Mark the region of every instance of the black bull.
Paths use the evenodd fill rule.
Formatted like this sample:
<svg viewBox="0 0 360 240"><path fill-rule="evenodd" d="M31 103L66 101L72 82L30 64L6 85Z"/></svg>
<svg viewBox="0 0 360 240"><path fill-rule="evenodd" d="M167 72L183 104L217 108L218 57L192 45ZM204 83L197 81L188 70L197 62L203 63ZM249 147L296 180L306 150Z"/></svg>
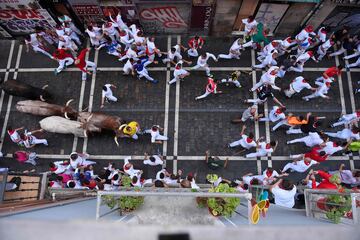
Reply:
<svg viewBox="0 0 360 240"><path fill-rule="evenodd" d="M46 85L42 88L37 88L25 83L13 80L9 80L0 84L0 88L6 93L10 95L21 97L23 97L27 99L36 100L46 101L52 98L49 92L44 89L48 86Z"/></svg>

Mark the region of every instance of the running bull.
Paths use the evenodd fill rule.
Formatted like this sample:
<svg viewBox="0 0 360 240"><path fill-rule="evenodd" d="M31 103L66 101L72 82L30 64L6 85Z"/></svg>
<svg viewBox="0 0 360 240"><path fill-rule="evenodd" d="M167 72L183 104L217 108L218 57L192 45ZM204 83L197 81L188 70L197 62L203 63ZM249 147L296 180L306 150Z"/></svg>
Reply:
<svg viewBox="0 0 360 240"><path fill-rule="evenodd" d="M51 116L43 119L39 122L42 129L43 129L48 132L64 134L72 134L77 137L81 137L83 138L87 137L86 132L83 128L83 123L76 121L71 120L58 116ZM93 131L100 131L102 130L95 127L93 127Z"/></svg>
<svg viewBox="0 0 360 240"><path fill-rule="evenodd" d="M10 95L27 98L27 99L36 100L40 100L44 102L49 100L52 98L51 97L50 93L46 90L45 89L49 86L47 85L46 85L41 88L34 87L28 84L14 80L9 80L0 84L0 88L6 93Z"/></svg>
<svg viewBox="0 0 360 240"><path fill-rule="evenodd" d="M29 100L21 101L17 102L16 107L16 109L20 112L27 113L40 116L63 116L67 119L76 119L77 117L77 111L76 111L71 107L68 105L74 100L72 99L67 102L65 106L55 105L57 104L51 104L35 100Z"/></svg>

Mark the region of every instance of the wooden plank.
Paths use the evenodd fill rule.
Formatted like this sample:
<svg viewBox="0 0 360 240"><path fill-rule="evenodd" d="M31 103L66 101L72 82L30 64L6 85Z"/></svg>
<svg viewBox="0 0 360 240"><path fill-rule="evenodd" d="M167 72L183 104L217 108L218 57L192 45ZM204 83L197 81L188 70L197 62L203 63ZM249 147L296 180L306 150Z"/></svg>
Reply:
<svg viewBox="0 0 360 240"><path fill-rule="evenodd" d="M28 189L37 190L38 192L39 188L39 183L27 183L23 184L20 184L20 186L19 190L30 190Z"/></svg>
<svg viewBox="0 0 360 240"><path fill-rule="evenodd" d="M6 201L11 200L21 199L32 198L37 198L38 196L38 190L32 190L30 191L19 191L9 192L5 192L4 196L4 200Z"/></svg>
<svg viewBox="0 0 360 240"><path fill-rule="evenodd" d="M13 177L20 177L22 181L22 182L26 182L39 183L40 181L40 177L38 176L29 176L13 175L8 175L7 181L9 182Z"/></svg>

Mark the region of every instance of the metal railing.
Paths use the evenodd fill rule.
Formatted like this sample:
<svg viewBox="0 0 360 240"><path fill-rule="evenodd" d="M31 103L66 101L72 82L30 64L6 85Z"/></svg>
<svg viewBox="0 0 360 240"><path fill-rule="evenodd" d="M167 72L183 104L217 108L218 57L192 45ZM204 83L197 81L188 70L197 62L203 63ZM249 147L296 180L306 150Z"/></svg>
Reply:
<svg viewBox="0 0 360 240"><path fill-rule="evenodd" d="M307 217L311 217L319 219L327 219L326 215L326 211L318 207L319 200L333 195L344 196L350 197L351 201L351 207L349 202L349 204L342 204L328 203L324 202L323 204L338 207L348 207L352 214L346 217L346 216L341 217L341 223L346 224L359 224L360 220L360 193L350 192L340 192L334 189L306 189L304 192L305 197L306 215Z"/></svg>
<svg viewBox="0 0 360 240"><path fill-rule="evenodd" d="M251 224L251 220L250 220L252 208L251 201L252 195L249 193L211 193L202 191L194 192L189 189L183 189L174 191L173 189L166 189L164 192L164 189L157 189L155 188L150 191L148 189L147 191L131 189L126 189L118 191L97 191L96 218L97 221L100 217L100 208L102 201L102 196L118 196L116 197L127 196L142 197L151 196L174 197L194 197L192 198L200 197L211 198L209 197L222 198L232 197L236 198L245 199L247 202L248 223Z"/></svg>

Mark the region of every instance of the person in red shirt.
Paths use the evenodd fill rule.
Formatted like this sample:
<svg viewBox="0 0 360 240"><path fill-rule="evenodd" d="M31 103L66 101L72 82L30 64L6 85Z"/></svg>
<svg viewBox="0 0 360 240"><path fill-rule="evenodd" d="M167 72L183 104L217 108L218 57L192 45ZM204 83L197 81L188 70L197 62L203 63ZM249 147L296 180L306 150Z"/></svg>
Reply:
<svg viewBox="0 0 360 240"><path fill-rule="evenodd" d="M289 157L297 160L301 160L299 159L305 158L303 159L309 161L313 160L316 161L320 163L326 161L329 155L324 151L322 151L322 149L320 146L316 146L311 149L311 151L304 154L293 155L289 155L291 156Z"/></svg>
<svg viewBox="0 0 360 240"><path fill-rule="evenodd" d="M75 66L79 68L82 72L82 80L84 80L85 82L87 74L91 75L92 73L87 69L89 66L94 74L96 71L96 64L93 62L85 60L86 53L90 50L90 48L86 48L82 50L78 56L75 61Z"/></svg>
<svg viewBox="0 0 360 240"><path fill-rule="evenodd" d="M217 84L214 80L213 78L209 77L208 80L208 84L206 86L206 90L204 94L195 98L195 100L197 100L205 98L212 93L217 94L222 93L221 91L217 91Z"/></svg>
<svg viewBox="0 0 360 240"><path fill-rule="evenodd" d="M320 170L316 171L314 171L313 174L318 175L323 179L319 184L319 185L316 186L316 182L314 181L312 181L312 189L338 189L340 185L341 181L340 177L338 174L334 174L332 175Z"/></svg>
<svg viewBox="0 0 360 240"><path fill-rule="evenodd" d="M322 75L322 76L316 79L315 84L317 84L319 86L325 83L332 83L334 81L334 77L336 76L340 76L343 68L343 66L341 65L337 66L336 68L336 66L328 68Z"/></svg>
<svg viewBox="0 0 360 240"><path fill-rule="evenodd" d="M196 35L195 37L190 39L188 42L189 50L187 52L189 56L194 57L198 57L199 55L197 49L201 49L203 46L205 42L203 38Z"/></svg>
<svg viewBox="0 0 360 240"><path fill-rule="evenodd" d="M66 49L62 49L57 49L53 54L53 59L59 62L59 67L53 71L55 75L59 74L62 70L71 65L74 63L74 59L72 55L66 52Z"/></svg>

